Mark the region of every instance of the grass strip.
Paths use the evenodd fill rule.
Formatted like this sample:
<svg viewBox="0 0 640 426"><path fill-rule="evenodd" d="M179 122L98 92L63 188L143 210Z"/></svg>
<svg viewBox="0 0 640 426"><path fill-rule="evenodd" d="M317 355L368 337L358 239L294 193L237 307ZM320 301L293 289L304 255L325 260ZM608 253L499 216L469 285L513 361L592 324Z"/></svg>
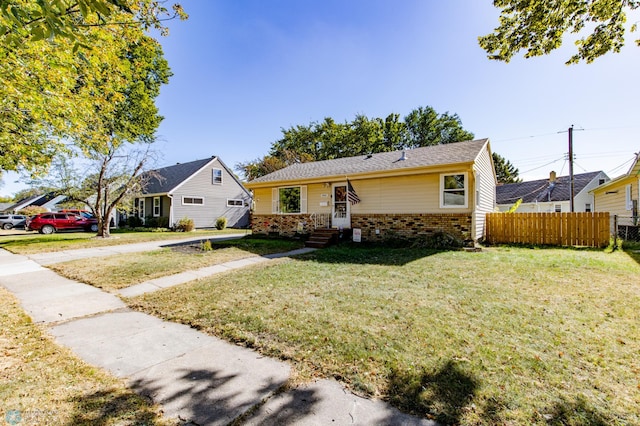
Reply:
<svg viewBox="0 0 640 426"><path fill-rule="evenodd" d="M17 254L30 254L68 250L96 247L101 247L154 241L175 240L201 237L205 239L220 235L250 232L246 230L230 229L220 230L198 230L186 233L176 232L135 232L124 230L113 230L110 238L97 238L94 233L86 232L61 232L49 235L44 235L36 233L30 233L22 235L0 236L0 247Z"/></svg>
<svg viewBox="0 0 640 426"><path fill-rule="evenodd" d="M595 250L495 248L476 253L364 247L346 245L223 275L129 299L130 307L168 319L187 324L211 334L255 348L265 354L291 360L300 378L335 377L357 392L385 399L404 411L435 419L444 424L553 424L560 425L611 424L617 425L640 424L640 289L638 260L622 252L607 253Z"/></svg>
<svg viewBox="0 0 640 426"><path fill-rule="evenodd" d="M139 396L125 386L124 382L86 364L65 348L58 346L39 326L35 325L19 306L17 299L5 289L0 288L0 373L0 417L9 424L36 425L171 425L176 423L162 418L160 408Z"/></svg>
<svg viewBox="0 0 640 426"><path fill-rule="evenodd" d="M149 280L182 272L258 255L286 252L302 247L302 242L278 239L264 239L251 237L241 239L217 242L213 240L208 251L200 251L199 247L204 244L196 242L191 246L180 247L176 250L167 248L155 251L117 255L101 258L84 259L51 265L50 268L65 277L87 283L107 291L113 291Z"/></svg>

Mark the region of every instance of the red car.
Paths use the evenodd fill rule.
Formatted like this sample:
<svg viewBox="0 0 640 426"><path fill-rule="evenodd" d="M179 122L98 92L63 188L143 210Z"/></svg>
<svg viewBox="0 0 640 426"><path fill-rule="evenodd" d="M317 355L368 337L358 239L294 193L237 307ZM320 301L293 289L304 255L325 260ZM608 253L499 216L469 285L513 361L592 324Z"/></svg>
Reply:
<svg viewBox="0 0 640 426"><path fill-rule="evenodd" d="M61 213L45 213L39 214L28 220L27 221L27 229L38 231L43 234L51 234L60 230L82 230L94 232L98 230L97 220L94 218L85 218L79 215L68 213Z"/></svg>

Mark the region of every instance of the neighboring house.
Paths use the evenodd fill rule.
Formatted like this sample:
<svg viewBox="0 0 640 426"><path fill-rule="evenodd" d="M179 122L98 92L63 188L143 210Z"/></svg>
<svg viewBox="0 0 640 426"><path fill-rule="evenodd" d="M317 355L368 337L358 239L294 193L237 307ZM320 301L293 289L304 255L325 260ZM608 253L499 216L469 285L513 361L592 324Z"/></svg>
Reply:
<svg viewBox="0 0 640 426"><path fill-rule="evenodd" d="M63 195L56 195L51 192L48 193L35 195L21 200L16 203L9 206L3 210L10 213L16 213L29 206L37 206L42 207L46 211L58 211L58 204L62 202L67 198Z"/></svg>
<svg viewBox="0 0 640 426"><path fill-rule="evenodd" d="M637 153L635 159L627 173L608 182L592 191L594 197L595 211L609 212L610 214L633 219L635 218L633 225L637 225L638 221L638 212L640 196L640 153Z"/></svg>
<svg viewBox="0 0 640 426"><path fill-rule="evenodd" d="M214 227L217 219L225 216L229 227L246 227L249 222L250 194L236 177L219 158L213 157L170 166L147 172L143 176L147 181L143 196L135 199L136 214L143 220L147 218L163 218L169 226L176 224L179 220L186 217L193 220L196 228L205 228Z"/></svg>
<svg viewBox="0 0 640 426"><path fill-rule="evenodd" d="M556 177L556 173L552 171L548 180L544 179L524 182L500 185L496 188L496 204L500 211L508 211L519 199L523 200L516 211L520 213L541 212L570 212L570 176L564 176ZM608 176L602 171L574 175L574 212L589 212L594 211L594 198L590 191L610 180Z"/></svg>
<svg viewBox="0 0 640 426"><path fill-rule="evenodd" d="M10 207L15 203L0 203L0 212L5 213L3 212L8 212L8 208Z"/></svg>
<svg viewBox="0 0 640 426"><path fill-rule="evenodd" d="M254 207L251 224L254 234L277 232L284 235L292 235L297 232L310 233L316 228L328 227L360 230L362 241L378 241L399 236L411 238L441 230L459 235L465 239L476 240L483 237L486 212L494 211L496 178L488 139L477 140L419 148L403 151L388 152L322 161L295 164L244 184L253 191Z"/></svg>

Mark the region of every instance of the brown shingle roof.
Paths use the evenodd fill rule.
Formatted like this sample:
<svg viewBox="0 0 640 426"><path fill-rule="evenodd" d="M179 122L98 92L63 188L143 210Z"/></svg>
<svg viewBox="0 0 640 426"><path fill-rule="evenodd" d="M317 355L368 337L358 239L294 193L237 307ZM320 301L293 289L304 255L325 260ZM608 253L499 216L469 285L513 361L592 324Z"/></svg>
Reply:
<svg viewBox="0 0 640 426"><path fill-rule="evenodd" d="M453 164L460 164L473 162L489 140L485 139L431 146L406 150L406 159L401 161L402 151L387 152L328 160L295 164L250 181L249 184L282 181L292 181L333 176L352 176L365 173L388 171Z"/></svg>

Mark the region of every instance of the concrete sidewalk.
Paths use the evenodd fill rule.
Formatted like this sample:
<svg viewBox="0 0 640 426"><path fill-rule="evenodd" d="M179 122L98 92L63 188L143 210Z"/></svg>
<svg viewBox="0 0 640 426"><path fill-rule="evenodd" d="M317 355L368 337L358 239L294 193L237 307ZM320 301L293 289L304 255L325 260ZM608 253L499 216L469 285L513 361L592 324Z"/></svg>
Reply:
<svg viewBox="0 0 640 426"><path fill-rule="evenodd" d="M322 380L292 389L287 386L290 375L289 365L207 335L183 325L167 322L149 315L129 310L119 298L90 286L61 277L24 256L15 255L0 249L0 284L15 294L28 314L37 322L45 324L58 342L70 348L85 361L126 379L132 388L163 406L165 416L178 419L185 424L224 425L233 422L251 425L316 425L333 424L436 425L431 421L406 415L382 402L358 397L345 390L340 384L332 380Z"/></svg>

